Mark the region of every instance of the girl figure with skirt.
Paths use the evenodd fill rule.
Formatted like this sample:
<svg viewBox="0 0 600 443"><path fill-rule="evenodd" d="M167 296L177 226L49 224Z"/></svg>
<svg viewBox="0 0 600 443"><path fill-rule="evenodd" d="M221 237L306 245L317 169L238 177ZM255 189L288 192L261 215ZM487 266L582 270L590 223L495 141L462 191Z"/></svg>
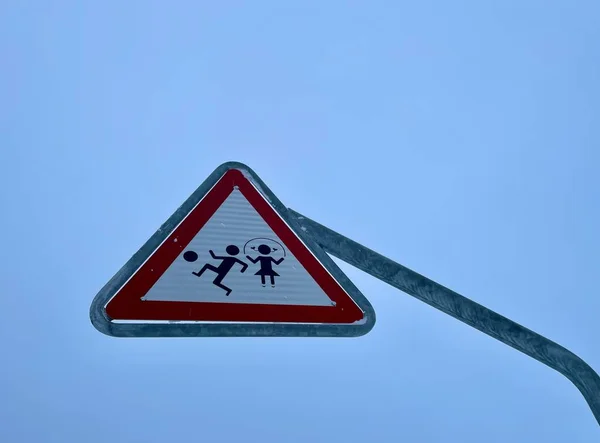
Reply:
<svg viewBox="0 0 600 443"><path fill-rule="evenodd" d="M273 288L275 285L275 277L280 275L273 270L273 263L278 266L284 259L283 257L277 260L269 255L273 250L268 245L262 244L257 248L258 252L263 255L253 258L247 255L246 258L255 264L260 262L260 269L254 275L261 275L261 283L263 287L266 286L266 277L269 276L271 285Z"/></svg>

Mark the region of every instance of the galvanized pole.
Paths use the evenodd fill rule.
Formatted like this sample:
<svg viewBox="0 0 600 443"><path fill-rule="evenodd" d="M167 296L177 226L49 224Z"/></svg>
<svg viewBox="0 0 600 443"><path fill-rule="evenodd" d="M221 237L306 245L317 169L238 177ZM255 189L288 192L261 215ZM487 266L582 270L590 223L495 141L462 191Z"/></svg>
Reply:
<svg viewBox="0 0 600 443"><path fill-rule="evenodd" d="M539 361L567 377L582 393L597 421L600 425L600 378L596 372L578 356L556 343L413 271L288 208L291 218L298 223L300 228L327 252L365 272L467 324Z"/></svg>

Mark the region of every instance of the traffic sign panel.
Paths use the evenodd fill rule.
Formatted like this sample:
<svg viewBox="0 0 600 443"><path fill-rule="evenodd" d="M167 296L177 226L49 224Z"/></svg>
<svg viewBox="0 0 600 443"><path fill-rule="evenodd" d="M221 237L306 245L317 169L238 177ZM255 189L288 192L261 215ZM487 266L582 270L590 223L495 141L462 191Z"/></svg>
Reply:
<svg viewBox="0 0 600 443"><path fill-rule="evenodd" d="M364 335L374 326L375 318L371 305L343 274L324 251L296 226L294 221L287 217L287 210L250 168L239 163L227 163L220 166L172 217L100 292L92 304L90 315L95 327L110 336L353 336Z"/></svg>

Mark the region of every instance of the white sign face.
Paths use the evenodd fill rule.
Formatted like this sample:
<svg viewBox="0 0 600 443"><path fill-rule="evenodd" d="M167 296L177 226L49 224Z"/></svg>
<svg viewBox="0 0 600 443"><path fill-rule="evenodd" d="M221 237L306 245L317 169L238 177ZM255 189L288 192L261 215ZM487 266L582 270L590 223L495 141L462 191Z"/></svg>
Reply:
<svg viewBox="0 0 600 443"><path fill-rule="evenodd" d="M238 303L283 305L334 306L333 302L292 254L239 190L235 189L143 298L143 300L164 301Z"/></svg>

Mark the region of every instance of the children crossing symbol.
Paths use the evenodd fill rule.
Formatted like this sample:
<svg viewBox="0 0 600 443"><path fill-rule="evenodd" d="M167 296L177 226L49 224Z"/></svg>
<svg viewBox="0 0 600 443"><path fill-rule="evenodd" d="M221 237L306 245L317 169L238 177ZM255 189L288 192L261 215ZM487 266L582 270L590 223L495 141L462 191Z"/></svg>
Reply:
<svg viewBox="0 0 600 443"><path fill-rule="evenodd" d="M218 256L211 250L208 251L212 259L222 261L218 266L207 263L198 271L191 273L200 278L207 270L211 271L217 275L212 284L226 291L225 295L228 296L233 290L221 283L236 264L241 265L240 273L244 273L249 265L236 257L240 251L236 245L229 245L224 249L229 256ZM253 246L249 248L257 251L260 255L254 258L247 254L246 257L252 264L259 264L259 269L254 275L260 276L262 286L266 287L266 276L270 278L271 287L275 287L275 277L280 275L273 270L273 264L279 265L283 262L284 257L274 259L270 254L279 250L263 243L257 247ZM183 260L190 262L195 262L198 258L198 254L194 251L189 250L183 254ZM277 243L276 241L271 239L265 239ZM285 251L282 246L280 250Z"/></svg>

